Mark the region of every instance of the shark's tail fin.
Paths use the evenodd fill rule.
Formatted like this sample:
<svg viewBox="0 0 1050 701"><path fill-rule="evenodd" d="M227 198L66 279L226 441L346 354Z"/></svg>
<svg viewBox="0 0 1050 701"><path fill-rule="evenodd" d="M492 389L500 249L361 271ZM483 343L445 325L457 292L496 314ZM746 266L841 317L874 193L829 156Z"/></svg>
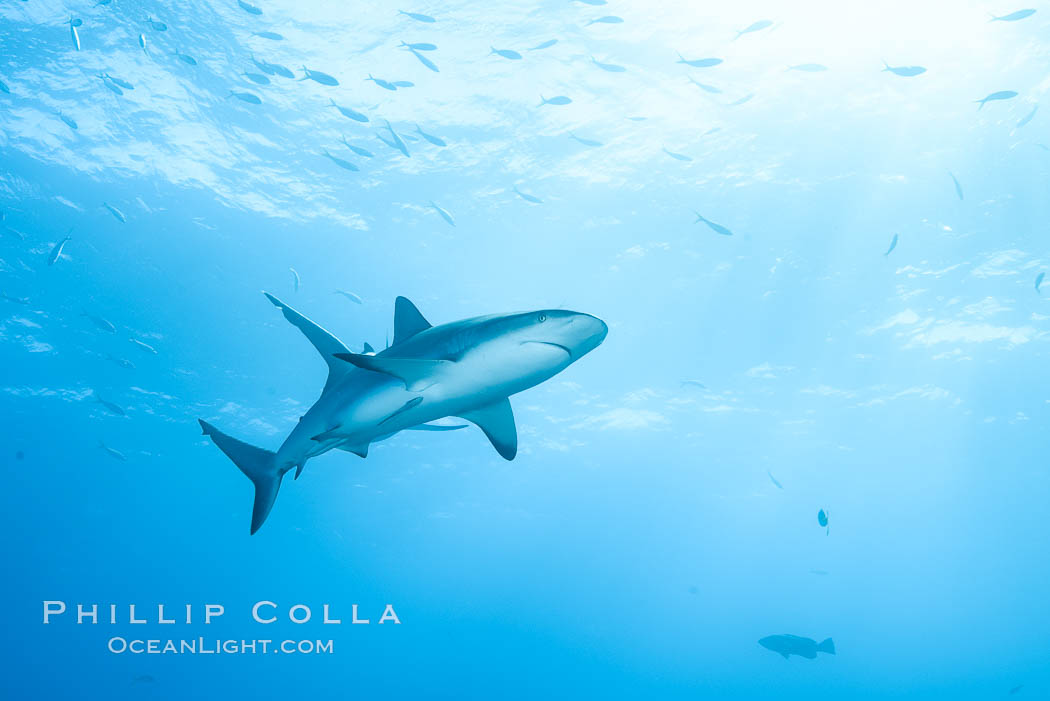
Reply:
<svg viewBox="0 0 1050 701"><path fill-rule="evenodd" d="M250 533L255 534L269 515L277 496L284 473L278 470L275 459L275 453L248 444L225 434L207 422L199 419L204 435L210 436L215 443L255 485L255 494Z"/></svg>
<svg viewBox="0 0 1050 701"><path fill-rule="evenodd" d="M817 651L832 655L836 654L835 647L832 638L829 637L818 644Z"/></svg>

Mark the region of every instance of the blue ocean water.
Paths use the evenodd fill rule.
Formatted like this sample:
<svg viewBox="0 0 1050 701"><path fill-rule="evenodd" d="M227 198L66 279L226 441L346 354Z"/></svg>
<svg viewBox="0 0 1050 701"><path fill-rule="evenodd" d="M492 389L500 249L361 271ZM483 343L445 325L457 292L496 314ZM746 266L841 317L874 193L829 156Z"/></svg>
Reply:
<svg viewBox="0 0 1050 701"><path fill-rule="evenodd" d="M9 0L0 7L0 339L4 552L3 698L275 698L728 698L927 699L1042 698L1050 687L1045 510L1050 488L1045 463L1047 297L1049 114L1050 6L1029 14L999 2L743 2L727 5L609 0L480 3L150 2L71 3ZM274 451L321 392L327 370L307 341L259 292L272 292L356 349L392 338L394 297L406 295L434 325L488 313L564 308L596 315L610 326L606 342L552 379L513 398L520 453L506 463L479 430L400 434L372 447L367 459L336 450L310 461L299 481L286 480L269 521L249 537L252 485L199 429L200 417L245 441ZM331 654L113 654L106 649L111 638L333 640ZM837 654L783 658L757 641L778 633L833 640ZM193 607L193 624L157 624L156 606ZM279 623L254 623L250 610L257 601L276 602ZM100 623L76 625L75 604L100 604ZM293 605L310 606L310 623L287 622ZM43 626L44 600L69 609ZM204 605L223 604L226 614L204 626ZM128 624L130 603L151 622ZM389 603L401 622L377 623ZM342 625L320 623L324 604ZM350 624L354 603L369 625Z"/></svg>

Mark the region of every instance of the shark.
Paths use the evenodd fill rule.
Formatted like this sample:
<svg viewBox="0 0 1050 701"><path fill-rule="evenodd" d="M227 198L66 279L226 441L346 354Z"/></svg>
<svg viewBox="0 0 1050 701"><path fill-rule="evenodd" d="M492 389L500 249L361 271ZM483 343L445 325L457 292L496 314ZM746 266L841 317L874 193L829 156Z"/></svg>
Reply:
<svg viewBox="0 0 1050 701"><path fill-rule="evenodd" d="M255 491L250 530L253 536L269 517L285 474L294 469L297 480L309 459L335 449L367 457L370 445L406 430L442 431L465 427L430 423L451 416L478 426L501 457L512 461L517 453L517 431L509 397L550 379L603 343L609 327L599 318L585 313L556 309L483 316L432 326L408 298L397 296L394 307L394 336L391 345L379 352L352 353L337 337L266 291L262 294L307 338L328 365L328 377L319 397L275 452L254 446L228 435L201 418L199 422L204 434L252 481Z"/></svg>

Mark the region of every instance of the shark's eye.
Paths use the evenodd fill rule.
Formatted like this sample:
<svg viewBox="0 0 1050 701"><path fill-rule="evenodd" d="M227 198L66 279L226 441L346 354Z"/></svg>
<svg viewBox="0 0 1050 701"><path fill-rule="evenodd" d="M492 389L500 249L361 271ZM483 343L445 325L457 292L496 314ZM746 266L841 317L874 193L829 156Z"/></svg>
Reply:
<svg viewBox="0 0 1050 701"><path fill-rule="evenodd" d="M547 318L546 314L542 313L541 312L538 316L538 321L541 323L545 322Z"/></svg>

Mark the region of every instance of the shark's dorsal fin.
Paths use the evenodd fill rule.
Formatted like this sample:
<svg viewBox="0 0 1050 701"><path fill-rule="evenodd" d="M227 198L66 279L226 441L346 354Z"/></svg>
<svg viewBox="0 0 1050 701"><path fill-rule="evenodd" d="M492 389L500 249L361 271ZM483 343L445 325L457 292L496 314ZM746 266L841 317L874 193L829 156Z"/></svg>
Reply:
<svg viewBox="0 0 1050 701"><path fill-rule="evenodd" d="M329 369L329 375L324 389L327 390L332 383L346 373L347 367L333 356L337 353L350 352L343 343L333 335L274 296L264 292L268 300L281 310L284 316L288 321L299 329L314 346L328 365Z"/></svg>
<svg viewBox="0 0 1050 701"><path fill-rule="evenodd" d="M363 347L363 352L367 354L370 353L374 353L375 351L373 347L367 342L364 342Z"/></svg>
<svg viewBox="0 0 1050 701"><path fill-rule="evenodd" d="M513 460L517 450L517 437L513 414L509 399L506 398L472 411L458 414L460 417L477 425L483 431L499 454L506 460Z"/></svg>
<svg viewBox="0 0 1050 701"><path fill-rule="evenodd" d="M394 324L394 334L393 345L397 345L402 342L431 327L431 325L423 316L412 302L403 296L398 296L395 301Z"/></svg>
<svg viewBox="0 0 1050 701"><path fill-rule="evenodd" d="M393 376L403 381L409 391L421 391L440 381L440 375L446 369L454 365L453 361L445 360L389 358L378 355L373 356L346 352L347 353L336 353L335 357L360 368Z"/></svg>

